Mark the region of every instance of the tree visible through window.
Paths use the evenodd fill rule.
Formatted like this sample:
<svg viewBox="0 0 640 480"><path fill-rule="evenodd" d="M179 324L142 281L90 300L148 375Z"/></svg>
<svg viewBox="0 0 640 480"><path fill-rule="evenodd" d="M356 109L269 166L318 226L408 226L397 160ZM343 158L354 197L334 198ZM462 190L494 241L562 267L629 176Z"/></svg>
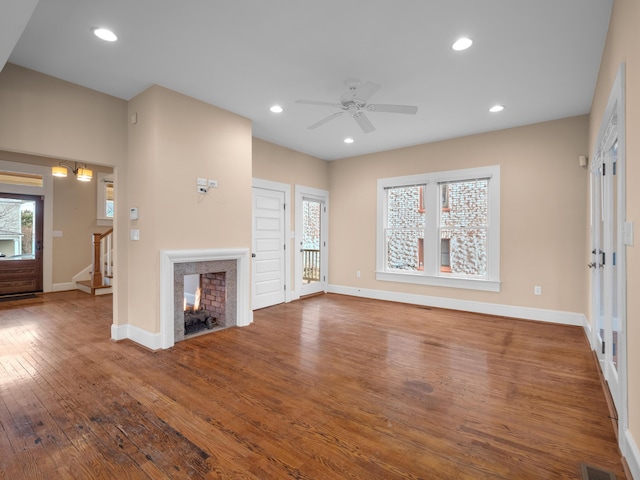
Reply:
<svg viewBox="0 0 640 480"><path fill-rule="evenodd" d="M386 234L387 256L387 268L401 270L408 270L413 271L421 269L423 262L421 248L421 243L424 239L425 219L425 211L422 204L423 195L422 194L423 186L392 187L387 190L387 223Z"/></svg>
<svg viewBox="0 0 640 480"><path fill-rule="evenodd" d="M447 199L447 208L441 209L439 226L441 242L441 250L447 247L448 255L441 251L441 260L440 271L449 273L485 277L487 269L487 239L488 179L477 179L442 183L439 186L442 197Z"/></svg>
<svg viewBox="0 0 640 480"><path fill-rule="evenodd" d="M105 182L106 199L105 202L105 216L108 218L114 218L114 189L113 182Z"/></svg>

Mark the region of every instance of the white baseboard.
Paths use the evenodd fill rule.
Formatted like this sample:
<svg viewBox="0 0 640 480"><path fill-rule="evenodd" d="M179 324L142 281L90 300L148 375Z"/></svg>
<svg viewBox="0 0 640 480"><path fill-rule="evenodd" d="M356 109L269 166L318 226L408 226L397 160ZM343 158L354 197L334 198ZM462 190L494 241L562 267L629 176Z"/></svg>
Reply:
<svg viewBox="0 0 640 480"><path fill-rule="evenodd" d="M622 440L621 451L622 449L622 454L625 458L629 467L629 469L634 479L640 479L640 451L631 433L628 429L625 429Z"/></svg>
<svg viewBox="0 0 640 480"><path fill-rule="evenodd" d="M56 283L52 285L52 292L57 292L64 291L75 290L77 289L76 284L75 282L67 282L63 283Z"/></svg>
<svg viewBox="0 0 640 480"><path fill-rule="evenodd" d="M118 325L112 324L111 329L111 339L116 341L121 340L127 339L129 337L127 336L128 330L128 325Z"/></svg>
<svg viewBox="0 0 640 480"><path fill-rule="evenodd" d="M588 323L584 314L570 312L497 304L455 299L385 291L333 285L329 285L327 292L367 298L449 309L516 318L584 327Z"/></svg>
<svg viewBox="0 0 640 480"><path fill-rule="evenodd" d="M287 291L285 295L285 301L286 303L294 301L299 300L300 296L298 295L296 291L290 290L292 291Z"/></svg>
<svg viewBox="0 0 640 480"><path fill-rule="evenodd" d="M120 340L129 339L152 350L156 350L161 349L161 337L160 333L152 333L135 326L127 324L123 325L112 325L111 330L111 336L112 340Z"/></svg>

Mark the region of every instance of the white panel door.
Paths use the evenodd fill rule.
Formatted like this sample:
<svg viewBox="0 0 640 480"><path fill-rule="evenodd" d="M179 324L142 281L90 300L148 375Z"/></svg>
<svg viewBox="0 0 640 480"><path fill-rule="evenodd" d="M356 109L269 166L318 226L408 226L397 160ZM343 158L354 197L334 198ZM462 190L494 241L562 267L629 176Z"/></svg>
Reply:
<svg viewBox="0 0 640 480"><path fill-rule="evenodd" d="M252 274L253 283L252 288L252 305L254 310L285 302L285 233L284 214L285 196L284 192L253 187L253 207Z"/></svg>

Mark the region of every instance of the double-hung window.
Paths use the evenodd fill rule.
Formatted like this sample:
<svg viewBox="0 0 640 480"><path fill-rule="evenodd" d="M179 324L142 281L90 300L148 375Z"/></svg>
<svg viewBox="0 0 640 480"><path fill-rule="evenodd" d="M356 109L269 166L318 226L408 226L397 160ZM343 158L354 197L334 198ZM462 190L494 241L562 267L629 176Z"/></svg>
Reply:
<svg viewBox="0 0 640 480"><path fill-rule="evenodd" d="M491 166L471 169L378 179L377 279L381 280L491 291L500 291L500 230L499 226L500 184L500 166Z"/></svg>

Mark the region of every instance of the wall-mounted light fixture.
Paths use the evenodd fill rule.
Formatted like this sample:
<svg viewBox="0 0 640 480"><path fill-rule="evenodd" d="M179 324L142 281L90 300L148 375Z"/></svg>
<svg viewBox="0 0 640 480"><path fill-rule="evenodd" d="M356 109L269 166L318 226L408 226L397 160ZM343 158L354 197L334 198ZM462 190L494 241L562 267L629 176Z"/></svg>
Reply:
<svg viewBox="0 0 640 480"><path fill-rule="evenodd" d="M76 177L78 181L89 182L92 178L92 170L87 168L86 164L80 164L76 161L73 166L65 164L65 162L60 162L58 166L52 166L52 175L59 177L67 177L68 169L71 169L73 173Z"/></svg>

